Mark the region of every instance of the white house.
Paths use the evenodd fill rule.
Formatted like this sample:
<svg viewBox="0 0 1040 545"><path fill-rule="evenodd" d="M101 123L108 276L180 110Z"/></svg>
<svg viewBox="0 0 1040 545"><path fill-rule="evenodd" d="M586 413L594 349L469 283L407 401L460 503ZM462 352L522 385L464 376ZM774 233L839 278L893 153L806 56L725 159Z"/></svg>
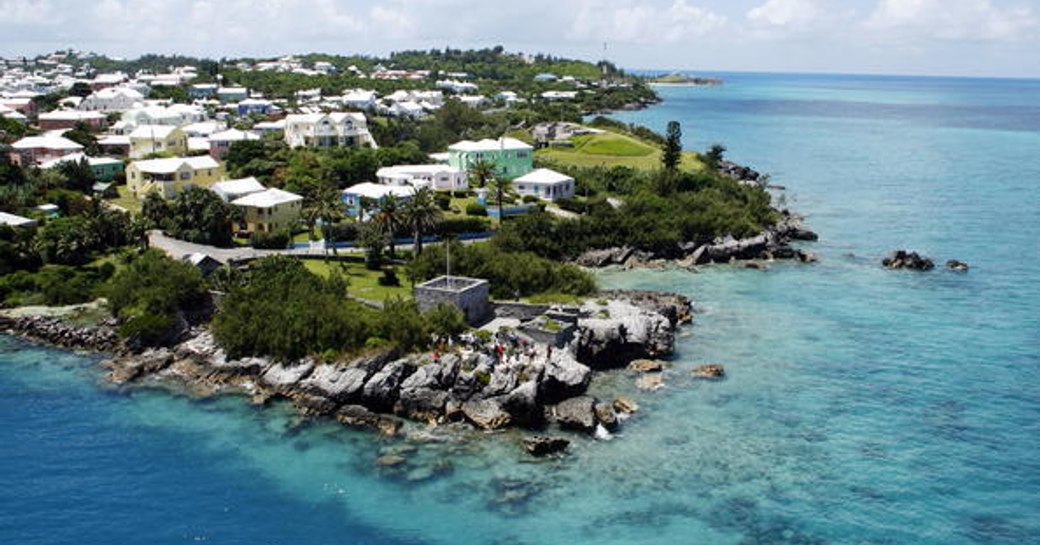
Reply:
<svg viewBox="0 0 1040 545"><path fill-rule="evenodd" d="M285 142L291 147L315 147L319 148L336 147L378 147L367 127L367 120L364 114L355 112L332 112L330 113L290 114L285 119Z"/></svg>
<svg viewBox="0 0 1040 545"><path fill-rule="evenodd" d="M264 192L266 188L254 177L245 178L216 182L209 188L226 202L230 202L254 193Z"/></svg>
<svg viewBox="0 0 1040 545"><path fill-rule="evenodd" d="M571 177L549 169L540 168L513 180L513 186L517 193L522 196L530 195L542 200L555 201L562 198L569 198L574 196L575 186L575 180Z"/></svg>
<svg viewBox="0 0 1040 545"><path fill-rule="evenodd" d="M211 134L208 138L209 144L209 152L212 157L218 160L223 160L227 154L232 144L239 141L251 141L260 140L260 135L249 131L243 131L236 129L231 129Z"/></svg>
<svg viewBox="0 0 1040 545"><path fill-rule="evenodd" d="M435 83L436 87L440 89L448 90L457 94L477 92L478 87L475 83L452 80L440 80Z"/></svg>
<svg viewBox="0 0 1040 545"><path fill-rule="evenodd" d="M352 216L361 218L365 212L362 206L364 200L377 203L391 195L400 200L406 200L411 199L417 189L410 185L386 185L368 182L364 182L350 187L342 191L342 201L348 214Z"/></svg>
<svg viewBox="0 0 1040 545"><path fill-rule="evenodd" d="M11 144L10 158L12 163L25 167L66 156L83 150L83 146L63 137L50 134L39 136L33 136L25 137Z"/></svg>
<svg viewBox="0 0 1040 545"><path fill-rule="evenodd" d="M376 173L379 183L386 185L411 185L415 187L427 186L437 190L464 190L468 188L467 173L447 165L439 164L429 165L400 165L380 168Z"/></svg>
<svg viewBox="0 0 1040 545"><path fill-rule="evenodd" d="M340 100L343 106L361 110L370 110L376 106L377 96L374 90L354 89L352 90L346 90Z"/></svg>
<svg viewBox="0 0 1040 545"><path fill-rule="evenodd" d="M78 109L87 111L118 112L129 110L143 103L144 99L144 95L137 90L126 87L112 87L103 89L92 94L87 97L79 104Z"/></svg>

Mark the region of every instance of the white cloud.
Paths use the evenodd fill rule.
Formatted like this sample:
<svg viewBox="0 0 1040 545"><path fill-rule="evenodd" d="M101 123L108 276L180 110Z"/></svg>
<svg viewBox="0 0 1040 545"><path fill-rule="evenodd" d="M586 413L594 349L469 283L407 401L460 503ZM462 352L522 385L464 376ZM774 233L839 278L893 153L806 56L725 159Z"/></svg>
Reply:
<svg viewBox="0 0 1040 545"><path fill-rule="evenodd" d="M1040 28L1037 17L1029 7L999 7L991 0L881 0L863 26L869 31L878 32L889 37L897 37L910 41L933 40L957 41L962 40L1003 41L1015 41L1035 38Z"/></svg>
<svg viewBox="0 0 1040 545"><path fill-rule="evenodd" d="M820 10L815 0L767 0L766 2L748 11L747 19L753 23L778 27L804 27L814 22L820 14Z"/></svg>
<svg viewBox="0 0 1040 545"><path fill-rule="evenodd" d="M604 2L586 1L582 3L572 26L573 36L579 39L641 44L669 44L702 37L724 26L727 20L725 16L688 3L684 0L674 0L669 6L663 6L642 2L606 2L614 6L605 6Z"/></svg>

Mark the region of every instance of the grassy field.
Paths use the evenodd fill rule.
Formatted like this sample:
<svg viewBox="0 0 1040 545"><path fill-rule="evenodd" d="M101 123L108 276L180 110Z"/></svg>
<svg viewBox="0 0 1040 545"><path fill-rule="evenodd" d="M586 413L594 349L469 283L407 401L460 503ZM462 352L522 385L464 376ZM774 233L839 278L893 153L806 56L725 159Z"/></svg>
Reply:
<svg viewBox="0 0 1040 545"><path fill-rule="evenodd" d="M412 295L412 291L403 267L397 266L395 270L401 282L401 286L380 286L377 279L382 275L381 271L373 271L366 269L363 263L314 260L304 260L304 264L308 270L327 278L334 268L340 269L345 275L349 284L348 291L351 295L372 301L383 302L388 298L397 296L409 299Z"/></svg>
<svg viewBox="0 0 1040 545"><path fill-rule="evenodd" d="M108 202L121 207L136 215L141 212L143 202L132 195L126 185L118 185L117 190L120 197L113 199L109 199Z"/></svg>
<svg viewBox="0 0 1040 545"><path fill-rule="evenodd" d="M547 148L536 151L536 157L562 164L583 167L603 166L608 167L620 166L648 170L659 168L661 164L661 151L658 147L626 134L607 131L603 133L577 136L572 139L575 144L574 148ZM704 167L694 152L684 152L682 163L684 169L699 170Z"/></svg>

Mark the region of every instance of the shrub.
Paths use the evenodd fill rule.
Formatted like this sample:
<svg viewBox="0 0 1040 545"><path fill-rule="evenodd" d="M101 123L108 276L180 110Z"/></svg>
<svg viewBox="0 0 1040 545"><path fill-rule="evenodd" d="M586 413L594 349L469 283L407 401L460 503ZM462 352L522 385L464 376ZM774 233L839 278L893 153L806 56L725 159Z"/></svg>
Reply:
<svg viewBox="0 0 1040 545"><path fill-rule="evenodd" d="M582 214L586 212L587 207L586 203L575 198L561 198L554 202L561 209L575 213Z"/></svg>
<svg viewBox="0 0 1040 545"><path fill-rule="evenodd" d="M436 193L434 197L435 201L437 205L441 210L446 211L450 210L451 206L451 198L450 194L444 193Z"/></svg>
<svg viewBox="0 0 1040 545"><path fill-rule="evenodd" d="M489 231L491 227L490 222L487 218L479 217L467 217L463 218L446 218L441 220L436 227L435 233L440 236L455 235L465 233L477 233Z"/></svg>
<svg viewBox="0 0 1040 545"><path fill-rule="evenodd" d="M522 202L527 203L534 203L539 201L539 198L533 195L524 195L522 199Z"/></svg>
<svg viewBox="0 0 1040 545"><path fill-rule="evenodd" d="M462 311L453 305L446 303L441 303L423 315L431 332L437 335L456 335L468 329L468 324Z"/></svg>
<svg viewBox="0 0 1040 545"><path fill-rule="evenodd" d="M273 232L253 232L250 236L250 245L256 249L284 249L288 247L291 237L288 231L284 230L280 230Z"/></svg>
<svg viewBox="0 0 1040 545"><path fill-rule="evenodd" d="M325 239L330 242L349 241L354 241L359 237L360 231L359 224L349 221L339 222L339 223L324 225L322 227L322 233Z"/></svg>
<svg viewBox="0 0 1040 545"><path fill-rule="evenodd" d="M157 250L149 250L134 260L125 268L112 277L104 289L111 310L121 323L120 332L128 338L138 340L146 344L158 341L164 334L159 328L173 325L177 314L199 306L205 297L205 286L201 273L192 265L170 259Z"/></svg>
<svg viewBox="0 0 1040 545"><path fill-rule="evenodd" d="M485 206L475 202L471 202L466 205L465 211L467 215L472 216L479 216L486 217L488 214L487 208Z"/></svg>
<svg viewBox="0 0 1040 545"><path fill-rule="evenodd" d="M382 270L382 274L377 281L380 286L400 286L400 281L394 268L392 267L384 267Z"/></svg>

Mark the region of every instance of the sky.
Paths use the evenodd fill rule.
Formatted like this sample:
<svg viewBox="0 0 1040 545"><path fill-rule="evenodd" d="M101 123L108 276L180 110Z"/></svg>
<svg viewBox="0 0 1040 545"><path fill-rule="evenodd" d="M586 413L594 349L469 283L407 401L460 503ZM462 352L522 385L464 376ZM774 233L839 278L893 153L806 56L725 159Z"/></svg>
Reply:
<svg viewBox="0 0 1040 545"><path fill-rule="evenodd" d="M1040 77L1040 0L0 0L0 54L6 57L37 54L71 48L130 58L146 53L178 53L210 57L275 56L313 52L379 55L402 49L457 48L502 46L511 51L551 54L589 60L608 59L623 67L668 70L867 73L933 75Z"/></svg>

